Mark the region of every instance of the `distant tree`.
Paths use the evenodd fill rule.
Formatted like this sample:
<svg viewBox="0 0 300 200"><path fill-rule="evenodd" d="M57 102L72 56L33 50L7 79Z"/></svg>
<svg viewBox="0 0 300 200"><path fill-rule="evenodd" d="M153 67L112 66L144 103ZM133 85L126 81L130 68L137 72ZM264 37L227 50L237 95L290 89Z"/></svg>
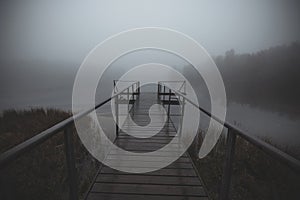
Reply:
<svg viewBox="0 0 300 200"><path fill-rule="evenodd" d="M226 59L227 58L233 58L235 56L235 52L234 49L232 49L230 50L225 52Z"/></svg>
<svg viewBox="0 0 300 200"><path fill-rule="evenodd" d="M285 45L277 46L251 54L236 54L233 49L225 52L225 56L218 56L214 58L215 62L219 69L222 75L226 89L227 96L229 102L236 102L266 109L269 109L275 112L294 114L300 118L300 103L300 42L294 42L289 45ZM185 67L185 73L192 76L193 72L189 70L189 67Z"/></svg>

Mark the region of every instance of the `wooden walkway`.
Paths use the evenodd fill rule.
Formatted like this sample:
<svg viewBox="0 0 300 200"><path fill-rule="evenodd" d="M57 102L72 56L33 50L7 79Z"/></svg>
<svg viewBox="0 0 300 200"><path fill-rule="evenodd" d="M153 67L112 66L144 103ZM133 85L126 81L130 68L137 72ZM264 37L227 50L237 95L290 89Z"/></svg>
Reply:
<svg viewBox="0 0 300 200"><path fill-rule="evenodd" d="M184 153L177 161L162 169L152 172L142 174L130 173L115 170L107 166L103 166L97 176L87 196L87 200L108 200L112 199L117 200L140 199L151 200L193 200L208 199L208 198L200 180L196 173L192 163L187 153ZM116 140L116 145L126 150L134 152L147 152L154 151L161 148L172 140L176 133L176 130L172 121L170 119L158 134L150 138L136 138L129 135L124 132L120 131L119 135ZM131 113L133 120L139 125L147 125L150 120L148 113L150 106L155 103L159 103L157 97L157 93L141 93L135 103ZM118 165L121 158L112 150L107 157L110 161L110 163ZM145 158L145 166L151 167L152 160L150 156ZM130 122L126 121L123 128L132 131ZM151 126L154 130L158 128L155 126L162 122L157 121L155 125ZM166 158L163 153L160 156L163 163ZM135 161L135 156L131 156L129 160ZM135 167L133 163L131 166L122 166L130 168ZM137 133L140 134L148 134L146 133Z"/></svg>

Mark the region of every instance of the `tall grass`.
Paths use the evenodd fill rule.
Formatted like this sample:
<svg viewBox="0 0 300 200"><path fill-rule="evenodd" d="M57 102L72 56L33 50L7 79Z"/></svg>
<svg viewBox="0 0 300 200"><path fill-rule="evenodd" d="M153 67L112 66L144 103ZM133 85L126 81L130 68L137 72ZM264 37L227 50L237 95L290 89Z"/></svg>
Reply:
<svg viewBox="0 0 300 200"><path fill-rule="evenodd" d="M271 200L276 199L288 200L299 199L300 195L300 173L292 170L287 166L274 159L257 148L242 138L237 137L234 159L231 189L231 199L248 200L253 199L258 200L269 199ZM221 185L222 172L224 163L225 151L225 143L224 138L220 140L212 152L208 156L203 159L200 159L196 156L203 138L199 136L194 142L189 151L206 186L210 196L213 199L218 199L218 197ZM286 148L285 151L292 151L291 153L297 154L294 149Z"/></svg>
<svg viewBox="0 0 300 200"><path fill-rule="evenodd" d="M63 133L58 133L50 139L11 163L6 168L1 171L0 193L1 199L52 199L68 199L68 190L67 173L65 159L65 150ZM70 113L53 109L32 109L19 111L13 110L4 111L0 119L0 151L1 153L44 130L63 120L70 116ZM99 164L95 161L85 149L81 143L74 129L73 133L76 161L79 183L78 187L81 198L87 189L91 180L94 175Z"/></svg>

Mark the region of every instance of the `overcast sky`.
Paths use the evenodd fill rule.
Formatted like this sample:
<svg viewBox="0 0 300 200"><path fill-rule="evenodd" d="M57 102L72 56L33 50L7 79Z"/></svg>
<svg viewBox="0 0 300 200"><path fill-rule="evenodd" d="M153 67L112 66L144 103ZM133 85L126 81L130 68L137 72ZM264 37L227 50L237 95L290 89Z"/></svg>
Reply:
<svg viewBox="0 0 300 200"><path fill-rule="evenodd" d="M128 29L147 26L166 27L180 31L192 37L205 47L211 55L219 55L232 48L238 53L253 52L273 46L289 43L293 41L300 40L299 5L296 0L190 0L177 1L173 0L134 0L130 1L120 0L95 1L87 0L83 1L25 0L2 0L0 4L0 24L1 60L35 59L40 60L64 60L74 62L82 61L88 52L96 45L111 35Z"/></svg>

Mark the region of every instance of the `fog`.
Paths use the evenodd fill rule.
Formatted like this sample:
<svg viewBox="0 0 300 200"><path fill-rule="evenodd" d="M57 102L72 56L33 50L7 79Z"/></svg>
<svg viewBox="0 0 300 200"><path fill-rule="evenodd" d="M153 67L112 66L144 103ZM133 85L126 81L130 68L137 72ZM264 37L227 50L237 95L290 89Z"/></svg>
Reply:
<svg viewBox="0 0 300 200"><path fill-rule="evenodd" d="M184 33L190 36L200 43L214 58L222 74L229 97L228 112L228 119L236 123L244 129L254 134L270 138L278 144L299 146L300 142L298 134L300 119L298 110L299 106L299 81L295 82L299 73L299 60L295 59L299 53L293 57L285 57L288 62L272 68L272 62L251 68L256 62L247 62L247 56L279 45L284 54L284 46L300 40L300 2L295 0L251 0L237 1L233 0L223 1L206 0L184 1L161 1L157 0L147 1L136 0L132 1L70 1L8 0L0 2L0 98L0 110L13 109L23 109L33 107L52 107L70 110L71 104L72 87L76 72L84 58L96 45L112 35L132 28L143 27L167 27ZM156 62L169 65L192 76L188 68L189 64L177 57L166 53L154 51L133 53L115 62L100 84L108 87L107 93L97 94L98 101L109 95L113 79L117 79L131 67L148 62ZM236 61L228 61L224 53L233 48L236 55L242 55L235 57ZM268 65L264 70L260 72L260 66ZM259 73L261 79L252 79ZM271 60L276 57L269 56L265 58ZM263 90L259 89L261 85L266 85ZM282 86L280 91L275 90L278 86ZM241 80L249 80L243 85ZM264 98L260 98L262 94L268 94ZM202 98L207 98L204 91ZM253 99L253 94L258 97Z"/></svg>
<svg viewBox="0 0 300 200"><path fill-rule="evenodd" d="M58 60L80 63L89 51L97 44L113 34L132 28L150 26L166 27L180 31L192 37L205 47L211 55L220 55L229 49L235 49L237 53L254 52L273 46L289 43L300 39L299 22L299 0L245 0L241 1L231 0L224 1L198 0L190 0L184 1L168 0L164 1L156 0L147 1L133 0L125 1L121 0L103 1L94 0L80 1L70 1L10 0L3 0L0 4L1 60L43 60L47 61Z"/></svg>

